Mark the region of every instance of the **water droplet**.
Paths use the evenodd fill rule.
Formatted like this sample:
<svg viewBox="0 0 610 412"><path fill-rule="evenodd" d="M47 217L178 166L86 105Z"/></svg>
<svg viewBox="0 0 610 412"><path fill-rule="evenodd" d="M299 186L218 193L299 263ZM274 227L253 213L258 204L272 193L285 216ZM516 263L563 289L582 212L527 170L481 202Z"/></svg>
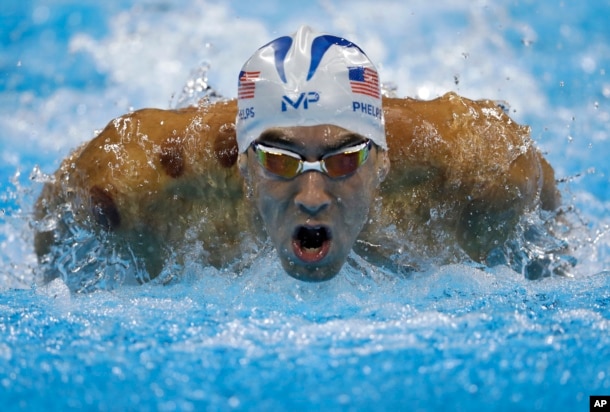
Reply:
<svg viewBox="0 0 610 412"><path fill-rule="evenodd" d="M232 396L228 401L230 407L233 408L237 408L240 406L240 402L238 398L234 396Z"/></svg>
<svg viewBox="0 0 610 412"><path fill-rule="evenodd" d="M589 74L593 73L596 69L597 64L594 58L590 57L591 56L587 56L582 59L581 63L581 67L583 71Z"/></svg>
<svg viewBox="0 0 610 412"><path fill-rule="evenodd" d="M527 47L531 46L533 43L533 41L529 39L525 38L524 37L521 41L524 46Z"/></svg>

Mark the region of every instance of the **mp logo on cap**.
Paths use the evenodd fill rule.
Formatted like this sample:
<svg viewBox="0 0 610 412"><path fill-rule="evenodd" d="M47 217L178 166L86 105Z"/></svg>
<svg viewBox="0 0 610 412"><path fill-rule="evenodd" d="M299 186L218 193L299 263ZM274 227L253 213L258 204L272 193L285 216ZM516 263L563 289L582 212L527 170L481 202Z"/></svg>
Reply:
<svg viewBox="0 0 610 412"><path fill-rule="evenodd" d="M281 102L282 112L288 111L288 105L298 110L300 106L301 108L301 103L303 103L302 107L306 110L308 109L310 103L314 103L319 101L320 97L319 92L302 92L296 100L292 100L289 96L284 95Z"/></svg>

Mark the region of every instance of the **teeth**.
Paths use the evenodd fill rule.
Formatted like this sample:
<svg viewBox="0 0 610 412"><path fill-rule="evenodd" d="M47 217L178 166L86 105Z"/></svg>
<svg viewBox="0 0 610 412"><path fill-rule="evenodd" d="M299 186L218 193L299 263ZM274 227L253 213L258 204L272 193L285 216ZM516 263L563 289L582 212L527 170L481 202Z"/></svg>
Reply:
<svg viewBox="0 0 610 412"><path fill-rule="evenodd" d="M322 247L311 248L303 246L304 247L302 247L304 251L310 253L319 251L321 248Z"/></svg>

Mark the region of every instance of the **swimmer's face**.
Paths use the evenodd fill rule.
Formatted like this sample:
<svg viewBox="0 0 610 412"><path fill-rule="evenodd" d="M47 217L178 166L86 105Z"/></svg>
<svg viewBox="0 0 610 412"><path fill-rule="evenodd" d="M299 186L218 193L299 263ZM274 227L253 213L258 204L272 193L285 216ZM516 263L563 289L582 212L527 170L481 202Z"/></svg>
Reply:
<svg viewBox="0 0 610 412"><path fill-rule="evenodd" d="M277 251L286 272L296 278L309 281L321 281L329 279L336 275L343 265L366 220L377 189L389 169L389 163L386 152L379 149L362 136L331 124L305 127L276 128L265 131L240 158L240 169L253 193L252 198L263 220L267 232ZM326 159L325 165L332 177L318 170L308 170L294 176L295 168L298 164L298 158L310 162Z"/></svg>

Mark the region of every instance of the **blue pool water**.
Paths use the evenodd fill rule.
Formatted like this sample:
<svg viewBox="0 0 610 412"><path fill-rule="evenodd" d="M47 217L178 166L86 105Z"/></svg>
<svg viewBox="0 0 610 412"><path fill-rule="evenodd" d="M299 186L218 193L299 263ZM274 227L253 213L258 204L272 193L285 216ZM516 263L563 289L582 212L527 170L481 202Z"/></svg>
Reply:
<svg viewBox="0 0 610 412"><path fill-rule="evenodd" d="M217 2L199 0L161 1L4 0L0 5L0 400L1 410L395 410L587 410L590 395L610 395L610 193L610 54L609 1L416 1L410 2L320 1L300 4L278 0ZM554 166L575 229L566 236L578 261L572 277L553 277L531 282L507 267L479 268L466 263L435 267L406 278L374 268L354 257L336 279L322 284L305 284L287 277L272 252L261 255L255 265L237 274L200 266L195 259L181 270L179 280L167 285L122 286L85 295L72 295L61 281L35 287L37 263L33 252L30 214L45 175L53 172L63 157L116 116L139 107L174 107L189 97L183 87L209 63L208 82L224 96L234 96L235 74L252 51L273 37L294 31L302 22L355 40L378 63L382 78L396 86L398 96L432 98L451 89L471 98L490 98L509 102L511 117L532 127L532 136Z"/></svg>

